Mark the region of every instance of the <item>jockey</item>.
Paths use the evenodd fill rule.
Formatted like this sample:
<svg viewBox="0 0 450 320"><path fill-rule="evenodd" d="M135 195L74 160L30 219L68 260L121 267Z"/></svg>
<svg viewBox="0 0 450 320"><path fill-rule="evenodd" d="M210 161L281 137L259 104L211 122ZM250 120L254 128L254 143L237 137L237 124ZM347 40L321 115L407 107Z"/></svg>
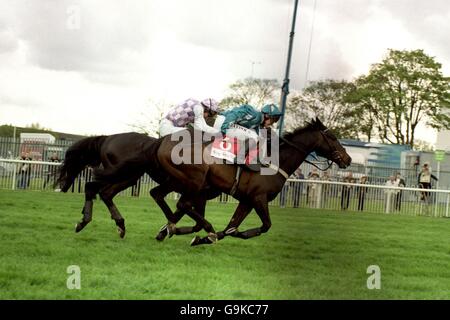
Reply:
<svg viewBox="0 0 450 320"><path fill-rule="evenodd" d="M205 118L215 116L218 111L218 104L214 99L210 98L205 99L200 102L190 98L178 105L171 108L161 120L159 132L161 137L180 131L185 129L188 124L192 124L194 128L213 135L218 133L219 131L206 124Z"/></svg>
<svg viewBox="0 0 450 320"><path fill-rule="evenodd" d="M256 110L252 105L245 104L223 112L218 115L214 124L214 128L221 131L221 132L229 137L234 137L242 141L248 141L249 145L246 145L246 156L248 151L254 147L258 141L259 128L268 128L273 124L278 121L282 114L279 109L275 104L267 104L260 111Z"/></svg>

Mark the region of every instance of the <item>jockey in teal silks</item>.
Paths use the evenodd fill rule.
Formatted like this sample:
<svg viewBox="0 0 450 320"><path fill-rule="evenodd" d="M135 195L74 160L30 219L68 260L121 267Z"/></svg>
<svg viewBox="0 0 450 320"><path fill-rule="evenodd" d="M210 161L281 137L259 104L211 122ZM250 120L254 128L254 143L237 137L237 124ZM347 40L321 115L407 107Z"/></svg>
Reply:
<svg viewBox="0 0 450 320"><path fill-rule="evenodd" d="M255 147L258 141L259 128L268 128L273 124L278 121L282 114L279 109L275 104L270 104L266 105L259 111L252 106L247 104L245 104L223 112L217 116L214 126L215 129L219 130L228 137L237 139L245 143L246 148L245 157L248 153L248 151ZM238 161L242 161L244 159L238 159Z"/></svg>

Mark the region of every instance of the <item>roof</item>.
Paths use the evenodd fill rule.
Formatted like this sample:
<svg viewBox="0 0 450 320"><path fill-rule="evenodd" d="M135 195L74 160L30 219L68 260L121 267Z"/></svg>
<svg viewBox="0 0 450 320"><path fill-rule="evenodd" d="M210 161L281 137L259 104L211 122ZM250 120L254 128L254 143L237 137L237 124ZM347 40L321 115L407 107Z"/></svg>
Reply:
<svg viewBox="0 0 450 320"><path fill-rule="evenodd" d="M369 147L367 142L357 140L347 139L339 139L339 141L342 145L347 146L364 147Z"/></svg>

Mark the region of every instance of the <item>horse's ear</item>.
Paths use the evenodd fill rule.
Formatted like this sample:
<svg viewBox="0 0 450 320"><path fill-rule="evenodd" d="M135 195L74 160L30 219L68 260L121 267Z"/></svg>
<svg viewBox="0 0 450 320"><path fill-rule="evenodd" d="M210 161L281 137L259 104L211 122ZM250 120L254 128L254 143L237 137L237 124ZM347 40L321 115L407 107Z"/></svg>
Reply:
<svg viewBox="0 0 450 320"><path fill-rule="evenodd" d="M325 128L325 127L324 125L318 117L316 117L315 122L318 127Z"/></svg>

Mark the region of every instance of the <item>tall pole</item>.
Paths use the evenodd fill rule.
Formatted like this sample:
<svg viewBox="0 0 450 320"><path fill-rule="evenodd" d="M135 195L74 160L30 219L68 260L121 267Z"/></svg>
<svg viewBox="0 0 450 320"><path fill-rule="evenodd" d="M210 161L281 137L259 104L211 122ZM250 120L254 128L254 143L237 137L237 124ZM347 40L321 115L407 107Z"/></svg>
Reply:
<svg viewBox="0 0 450 320"><path fill-rule="evenodd" d="M305 76L305 85L306 87L308 83L309 71L310 63L310 59L312 44L314 31L315 19L316 8L317 4L317 0L314 0L314 4L312 20L310 38L309 45L308 49L307 60Z"/></svg>
<svg viewBox="0 0 450 320"><path fill-rule="evenodd" d="M283 130L283 126L285 114L287 97L289 93L289 76L291 60L293 47L293 43L295 31L296 15L297 17L298 0L295 0L294 8L294 12L292 22L291 31L290 33L289 44L287 62L285 74L285 77L283 81L281 99L280 103L282 114L279 125L279 135L281 136Z"/></svg>

